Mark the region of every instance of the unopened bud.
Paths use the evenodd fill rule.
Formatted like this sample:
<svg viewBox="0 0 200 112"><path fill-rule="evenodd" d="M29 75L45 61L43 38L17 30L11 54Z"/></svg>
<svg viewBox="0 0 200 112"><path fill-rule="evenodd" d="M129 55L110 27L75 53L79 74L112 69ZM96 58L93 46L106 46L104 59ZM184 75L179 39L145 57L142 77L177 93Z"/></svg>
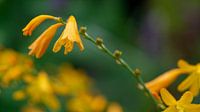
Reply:
<svg viewBox="0 0 200 112"><path fill-rule="evenodd" d="M118 60L116 60L116 63L120 65L121 65L121 62Z"/></svg>
<svg viewBox="0 0 200 112"><path fill-rule="evenodd" d="M80 33L85 34L87 30L87 27L82 27L84 26L80 27Z"/></svg>
<svg viewBox="0 0 200 112"><path fill-rule="evenodd" d="M144 88L142 84L138 83L137 87L141 90L145 89Z"/></svg>
<svg viewBox="0 0 200 112"><path fill-rule="evenodd" d="M136 68L134 71L135 75L137 76L141 75L141 73L140 69Z"/></svg>
<svg viewBox="0 0 200 112"><path fill-rule="evenodd" d="M118 59L121 57L122 53L121 51L117 50L115 50L113 54L114 54L115 58Z"/></svg>
<svg viewBox="0 0 200 112"><path fill-rule="evenodd" d="M96 42L96 44L100 46L101 45L103 44L103 39L99 37L97 37Z"/></svg>

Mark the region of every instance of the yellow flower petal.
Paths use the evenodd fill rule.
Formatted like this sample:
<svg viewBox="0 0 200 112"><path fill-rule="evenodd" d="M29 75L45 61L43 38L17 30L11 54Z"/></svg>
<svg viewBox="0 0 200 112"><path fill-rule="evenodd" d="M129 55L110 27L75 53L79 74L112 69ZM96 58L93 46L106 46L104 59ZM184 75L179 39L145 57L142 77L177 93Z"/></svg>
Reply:
<svg viewBox="0 0 200 112"><path fill-rule="evenodd" d="M179 83L178 90L180 91L184 91L190 87L194 81L194 80L196 76L195 75L197 74L192 74L186 78L183 82L182 81L180 85Z"/></svg>
<svg viewBox="0 0 200 112"><path fill-rule="evenodd" d="M171 106L167 108L162 112L178 112L176 108L173 106Z"/></svg>
<svg viewBox="0 0 200 112"><path fill-rule="evenodd" d="M73 49L73 45L75 41L78 45L81 51L85 48L84 47L82 43L81 39L79 35L78 29L75 17L74 16L70 16L68 20L67 21L66 26L64 30L59 38L54 45L53 50L53 52L58 52L61 48L61 46L64 46L65 48L64 54L66 54L72 51Z"/></svg>
<svg viewBox="0 0 200 112"><path fill-rule="evenodd" d="M167 90L163 88L163 90L162 88L160 92L161 96L161 97L163 101L167 106L174 105L176 104L176 100Z"/></svg>
<svg viewBox="0 0 200 112"><path fill-rule="evenodd" d="M47 15L40 15L36 17L31 20L22 31L23 31L23 35L27 36L28 34L30 36L31 35L33 30L44 21L47 19L58 20L59 18L53 16Z"/></svg>
<svg viewBox="0 0 200 112"><path fill-rule="evenodd" d="M165 89L161 89L160 94L161 92L161 96L164 102L167 106L169 106L168 108L163 111L164 112L199 112L200 110L200 104L191 104L193 98L192 93L188 91L189 92L184 93L182 97L181 97L179 101L176 101L172 95L171 97L171 94Z"/></svg>
<svg viewBox="0 0 200 112"><path fill-rule="evenodd" d="M196 69L196 67L192 65L191 65L184 60L183 61L182 59L178 61L178 67L187 71L187 72L191 72Z"/></svg>
<svg viewBox="0 0 200 112"><path fill-rule="evenodd" d="M198 79L194 79L196 80L193 80L193 82L190 88L190 91L194 94L192 95L197 96L199 93L199 88L200 90Z"/></svg>
<svg viewBox="0 0 200 112"><path fill-rule="evenodd" d="M185 112L200 112L200 104L187 104L189 105L185 105L183 106L185 110Z"/></svg>
<svg viewBox="0 0 200 112"><path fill-rule="evenodd" d="M192 103L193 97L192 93L188 91L184 93L178 102L178 103L183 104L188 104Z"/></svg>
<svg viewBox="0 0 200 112"><path fill-rule="evenodd" d="M56 24L55 24L51 26L42 33L37 39L38 40L36 40L29 46L30 52L29 50L29 55L34 55L37 57L35 58L40 58L45 52L47 48L50 43L50 42L55 34L58 28L64 24L58 23Z"/></svg>

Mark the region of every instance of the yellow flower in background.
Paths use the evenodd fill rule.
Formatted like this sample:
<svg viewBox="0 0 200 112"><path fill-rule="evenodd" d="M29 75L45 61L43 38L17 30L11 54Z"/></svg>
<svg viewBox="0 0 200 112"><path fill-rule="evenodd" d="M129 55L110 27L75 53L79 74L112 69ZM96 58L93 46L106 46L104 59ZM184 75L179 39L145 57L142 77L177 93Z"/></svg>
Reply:
<svg viewBox="0 0 200 112"><path fill-rule="evenodd" d="M21 100L25 99L26 95L25 97L25 92L21 90L17 90L19 91L15 91L13 94L13 98L16 100Z"/></svg>
<svg viewBox="0 0 200 112"><path fill-rule="evenodd" d="M187 71L187 72L189 75L184 81L179 84L178 89L178 90L182 92L183 91L188 90L192 92L194 96L197 96L199 94L200 88L200 64L195 65L191 65L186 62L187 61L182 60L181 59L178 63L179 68L183 70Z"/></svg>
<svg viewBox="0 0 200 112"><path fill-rule="evenodd" d="M88 93L82 93L77 96L71 99L67 102L67 108L68 108L70 112L104 112L107 102L105 98L106 97L104 97L100 95L92 95Z"/></svg>
<svg viewBox="0 0 200 112"><path fill-rule="evenodd" d="M23 79L23 77L31 74L33 70L33 63L31 59L12 50L8 49L5 49L0 51L0 80L1 86L3 86L5 87L11 84L12 81L15 81Z"/></svg>
<svg viewBox="0 0 200 112"><path fill-rule="evenodd" d="M31 20L22 31L23 31L23 35L26 36L31 36L32 35L32 31L39 25L43 22L48 19L51 19L57 21L60 19L57 17L52 16L48 15L40 15L36 17Z"/></svg>
<svg viewBox="0 0 200 112"><path fill-rule="evenodd" d="M29 50L29 55L34 55L37 57L35 58L40 58L45 52L47 48L50 43L50 42L55 34L58 28L63 25L62 23L59 23L55 24L51 26L42 33L29 47L30 51Z"/></svg>
<svg viewBox="0 0 200 112"><path fill-rule="evenodd" d="M58 75L57 77L57 81L60 81L58 82L65 86L68 94L77 94L82 92L89 91L91 88L92 83L91 85L92 80L87 76L87 75L84 71L75 69L71 66L66 64L64 65L62 65L59 69Z"/></svg>
<svg viewBox="0 0 200 112"><path fill-rule="evenodd" d="M23 100L27 102L27 105L22 105L22 112L43 112L47 109L56 112L60 109L63 99L61 102L58 96L66 97L66 101L69 107L71 105L70 109L79 110L79 108L75 105L81 105L80 108L81 110L85 110L87 108L93 112L104 112L110 104L103 95L99 94L93 86L93 80L83 71L85 70L76 69L71 66L67 64L60 66L57 72L55 71L56 74L50 77L46 72L39 72L38 74L34 67L33 61L29 58L14 51L9 49L0 50L0 87L8 87L6 89L14 89L14 90L11 96L14 100L19 101ZM113 110L115 110L114 106ZM116 112L112 111L110 112ZM11 86L12 83L12 88Z"/></svg>
<svg viewBox="0 0 200 112"><path fill-rule="evenodd" d="M64 54L67 54L72 51L74 44L75 41L78 45L81 51L85 48L84 47L82 43L81 39L79 35L78 28L75 17L74 16L70 16L67 21L66 26L64 30L59 38L56 42L53 49L53 52L58 52L61 48L63 45L65 48Z"/></svg>
<svg viewBox="0 0 200 112"><path fill-rule="evenodd" d="M21 112L46 112L40 108L32 106L28 106L30 105L27 106L22 108Z"/></svg>
<svg viewBox="0 0 200 112"><path fill-rule="evenodd" d="M193 97L192 93L188 91L189 92L185 92L181 98L177 101L176 100L167 90L163 88L163 90L162 88L160 92L161 96L161 97L164 103L168 106L163 112L199 112L200 110L200 104L191 104L193 99Z"/></svg>
<svg viewBox="0 0 200 112"><path fill-rule="evenodd" d="M186 71L181 69L173 69L171 70L170 70L162 74L156 78L151 81L150 81L145 84L148 89L150 90L153 95L158 96L158 94L160 90L160 89L168 87L168 86L174 82L177 78L179 76L182 74L186 73Z"/></svg>
<svg viewBox="0 0 200 112"><path fill-rule="evenodd" d="M49 107L50 108L54 110L55 110L59 109L60 105L59 106L59 102L53 91L53 89L51 85L52 85L50 79L49 79L47 74L44 72L40 72L36 78L26 89L27 95L31 96L30 97L30 100L34 103L39 103L39 102L43 103Z"/></svg>
<svg viewBox="0 0 200 112"><path fill-rule="evenodd" d="M115 103L111 103L108 107L107 111L105 112L123 112L123 109L122 108L118 103L114 102Z"/></svg>

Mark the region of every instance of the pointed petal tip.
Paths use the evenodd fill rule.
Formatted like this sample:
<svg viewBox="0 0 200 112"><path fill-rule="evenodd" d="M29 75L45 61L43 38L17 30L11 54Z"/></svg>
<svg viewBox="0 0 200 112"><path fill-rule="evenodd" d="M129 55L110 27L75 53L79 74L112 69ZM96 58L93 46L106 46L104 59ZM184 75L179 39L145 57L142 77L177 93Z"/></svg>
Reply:
<svg viewBox="0 0 200 112"><path fill-rule="evenodd" d="M70 15L68 19L68 21L75 21L76 23L76 20L74 16L72 15Z"/></svg>
<svg viewBox="0 0 200 112"><path fill-rule="evenodd" d="M189 96L193 96L193 93L189 91L187 91L183 94L187 94Z"/></svg>
<svg viewBox="0 0 200 112"><path fill-rule="evenodd" d="M51 50L55 53L56 53L60 50L54 49Z"/></svg>
<svg viewBox="0 0 200 112"><path fill-rule="evenodd" d="M185 60L181 59L177 61L179 62L177 64L179 68L180 66L180 68L184 66L188 65L188 64Z"/></svg>
<svg viewBox="0 0 200 112"><path fill-rule="evenodd" d="M160 90L160 94L163 101L167 106L174 105L176 103L176 99L170 94L172 93L169 93L167 89L163 88Z"/></svg>

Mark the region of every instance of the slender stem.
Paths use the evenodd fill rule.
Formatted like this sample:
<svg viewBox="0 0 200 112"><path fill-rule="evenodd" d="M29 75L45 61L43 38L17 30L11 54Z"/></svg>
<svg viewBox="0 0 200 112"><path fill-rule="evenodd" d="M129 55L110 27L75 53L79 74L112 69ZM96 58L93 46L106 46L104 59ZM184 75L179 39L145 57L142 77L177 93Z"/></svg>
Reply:
<svg viewBox="0 0 200 112"><path fill-rule="evenodd" d="M85 33L80 32L81 35L94 44L102 50L100 51L102 51L107 54L118 62L119 64L120 65L129 71L132 75L133 76L135 77L136 81L137 81L139 86L141 87L138 87L148 95L146 96L149 96L152 100L156 106L157 108L159 104L160 106L160 104L154 97L150 92L147 87L146 87L144 82L140 75L139 75L128 65L126 61L120 57L121 58L116 58L116 56L102 43L101 45L97 45L96 40L92 39L94 38L92 37L85 32Z"/></svg>
<svg viewBox="0 0 200 112"><path fill-rule="evenodd" d="M136 80L138 84L140 90L144 91L144 92L147 96L151 98L151 99L154 103L156 107L162 107L164 108L165 106L154 98L154 97L145 85L145 84L141 76L140 77L140 73L139 75L136 70L134 71L125 60L120 57L115 58L117 57L103 44L103 42L100 44L98 44L96 40L91 36L86 33L86 31L80 31L80 34L95 45L96 46L99 48L100 48L100 50L107 54L115 60L117 61L117 63L129 71ZM60 20L57 22L63 23L61 24L66 24L61 17Z"/></svg>

